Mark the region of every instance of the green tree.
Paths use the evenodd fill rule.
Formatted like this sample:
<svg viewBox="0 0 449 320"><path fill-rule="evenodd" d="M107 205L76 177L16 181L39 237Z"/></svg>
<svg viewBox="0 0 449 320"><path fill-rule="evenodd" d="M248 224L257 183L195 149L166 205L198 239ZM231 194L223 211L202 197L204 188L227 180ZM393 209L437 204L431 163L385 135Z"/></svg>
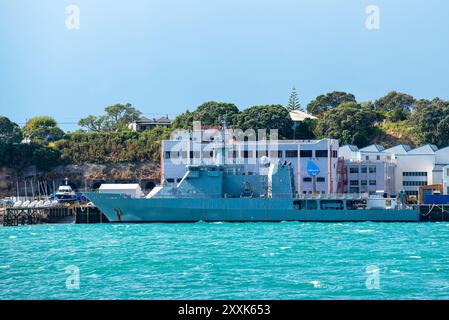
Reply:
<svg viewBox="0 0 449 320"><path fill-rule="evenodd" d="M414 111L410 118L410 122L413 127L418 142L421 144L431 143L441 147L449 145L449 101L445 101L435 97L432 101L422 99L415 102L413 106Z"/></svg>
<svg viewBox="0 0 449 320"><path fill-rule="evenodd" d="M317 124L317 120L315 119L310 119L308 118L295 124L293 138L295 139L304 140L308 140L315 139L316 135L315 136L315 131Z"/></svg>
<svg viewBox="0 0 449 320"><path fill-rule="evenodd" d="M193 125L194 117L194 112L190 112L188 109L187 111L179 115L174 119L173 124L173 128L182 129L192 129Z"/></svg>
<svg viewBox="0 0 449 320"><path fill-rule="evenodd" d="M393 91L375 101L374 105L376 109L381 111L390 112L397 110L407 113L412 111L413 104L415 100L412 96L407 94Z"/></svg>
<svg viewBox="0 0 449 320"><path fill-rule="evenodd" d="M11 121L7 117L1 116L0 117L0 143L10 144L13 143L17 143L21 142L22 138L23 138L21 129L20 128L17 124Z"/></svg>
<svg viewBox="0 0 449 320"><path fill-rule="evenodd" d="M24 136L32 142L39 143L47 143L51 141L56 141L62 139L65 133L58 127L56 120L48 116L41 116L39 117L35 117L29 120L26 124L23 130Z"/></svg>
<svg viewBox="0 0 449 320"><path fill-rule="evenodd" d="M140 116L141 112L134 108L131 104L127 103L128 104L116 104L105 108L106 115L98 116L90 115L85 118L81 119L78 123L79 126L91 132L117 132L122 131L127 129L130 123L137 120Z"/></svg>
<svg viewBox="0 0 449 320"><path fill-rule="evenodd" d="M266 130L267 138L269 135L269 129L277 129L279 139L291 139L293 136L293 123L286 108L281 105L264 105L262 106L254 106L244 110L238 115L237 122L237 128L244 130L253 129L257 134L257 130L261 129Z"/></svg>
<svg viewBox="0 0 449 320"><path fill-rule="evenodd" d="M318 96L317 98L313 100L307 105L307 109L308 113L315 115L320 115L325 112L338 106L343 103L350 102L356 102L355 96L353 94L344 92L335 91L328 94Z"/></svg>
<svg viewBox="0 0 449 320"><path fill-rule="evenodd" d="M295 87L293 87L292 90L287 107L288 112L289 111L298 110L303 111L299 101L297 92Z"/></svg>
<svg viewBox="0 0 449 320"><path fill-rule="evenodd" d="M201 121L201 124L205 126L221 126L225 118L229 126L235 125L237 117L239 113L238 107L230 103L226 103L211 101L204 103L198 107L195 111L191 112L188 111L176 117L173 124L173 128L178 128L191 129L193 125L193 121Z"/></svg>
<svg viewBox="0 0 449 320"><path fill-rule="evenodd" d="M346 102L334 109L326 112L318 120L316 131L317 136L321 138L331 138L340 139L340 144L354 144L360 146L365 146L374 138L377 132L375 125L381 118L379 114L370 108L362 107L354 102Z"/></svg>
<svg viewBox="0 0 449 320"><path fill-rule="evenodd" d="M382 97L375 101L374 106L376 110L384 112L387 118L388 119L393 122L405 120L409 117L410 113L412 110L415 99L410 95L394 91L387 93L387 96Z"/></svg>

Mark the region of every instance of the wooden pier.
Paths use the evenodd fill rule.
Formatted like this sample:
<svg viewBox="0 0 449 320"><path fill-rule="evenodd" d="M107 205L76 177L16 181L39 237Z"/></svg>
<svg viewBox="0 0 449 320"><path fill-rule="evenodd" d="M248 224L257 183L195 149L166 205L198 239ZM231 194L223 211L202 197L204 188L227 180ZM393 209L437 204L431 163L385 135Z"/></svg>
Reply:
<svg viewBox="0 0 449 320"><path fill-rule="evenodd" d="M94 207L88 207L79 206L75 208L75 223L78 224L85 224L104 223L108 223L109 221L105 215L98 209Z"/></svg>
<svg viewBox="0 0 449 320"><path fill-rule="evenodd" d="M56 207L48 207L26 208L28 207L6 208L2 210L1 217L1 221L4 226L8 226L31 225L47 223L57 223L69 217L74 215L72 208L63 206L58 206Z"/></svg>
<svg viewBox="0 0 449 320"><path fill-rule="evenodd" d="M420 221L423 222L449 222L449 205L438 205L434 204L432 205L422 204L419 206L420 214Z"/></svg>

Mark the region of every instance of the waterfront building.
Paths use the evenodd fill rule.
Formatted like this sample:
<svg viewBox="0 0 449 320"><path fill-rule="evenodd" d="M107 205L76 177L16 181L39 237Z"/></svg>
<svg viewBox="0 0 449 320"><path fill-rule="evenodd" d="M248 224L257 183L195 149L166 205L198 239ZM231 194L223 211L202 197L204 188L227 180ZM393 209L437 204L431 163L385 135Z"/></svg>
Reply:
<svg viewBox="0 0 449 320"><path fill-rule="evenodd" d="M428 144L423 146L413 149L404 154L397 154L396 157L397 168L396 175L396 188L398 189L402 188L410 195L418 195L420 186L436 184L443 184L443 168L447 165L449 165L449 148L438 149L435 145Z"/></svg>
<svg viewBox="0 0 449 320"><path fill-rule="evenodd" d="M449 195L449 165L443 167L443 193L447 195L448 193Z"/></svg>
<svg viewBox="0 0 449 320"><path fill-rule="evenodd" d="M373 193L375 188L378 190L383 190L390 194L396 194L403 189L408 195L419 196L419 187L436 184L444 184L444 180L447 179L447 174L444 170L449 163L449 148L438 149L435 145L429 144L413 149L406 145L401 144L387 149L377 145L372 145L365 148L359 149L355 146L347 145L340 147L339 152L340 157L344 158L347 175L347 182L348 186L344 192L356 191L358 186L361 192L366 192ZM376 165L376 169L371 169L376 171L376 187L374 184L374 175L366 177L359 175L361 171L369 170L370 165ZM373 185L371 187L369 180L373 178L371 182ZM448 192L447 187L444 188L445 192ZM363 169L365 165L369 169Z"/></svg>
<svg viewBox="0 0 449 320"><path fill-rule="evenodd" d="M385 153L385 149L381 146L377 145L373 145L360 149L356 146L352 145L346 145L339 148L339 155L343 162L339 171L338 180L339 188L340 192L349 193L367 193L371 194L382 193L386 193L390 195L396 194L395 187L395 163L391 159L390 153Z"/></svg>
<svg viewBox="0 0 449 320"><path fill-rule="evenodd" d="M249 175L260 172L261 166L264 156L276 161L291 163L294 168L296 186L300 193L304 194L317 193L336 193L338 153L339 141L334 139L324 139L322 140L286 140L264 141L235 141L226 148L226 163L244 164L245 172ZM171 138L162 142L161 163L161 179L167 183L175 183L180 182L186 171L185 164L219 164L221 156L214 145L220 138L217 130L212 129ZM311 163L318 168L319 173L313 178L306 167Z"/></svg>

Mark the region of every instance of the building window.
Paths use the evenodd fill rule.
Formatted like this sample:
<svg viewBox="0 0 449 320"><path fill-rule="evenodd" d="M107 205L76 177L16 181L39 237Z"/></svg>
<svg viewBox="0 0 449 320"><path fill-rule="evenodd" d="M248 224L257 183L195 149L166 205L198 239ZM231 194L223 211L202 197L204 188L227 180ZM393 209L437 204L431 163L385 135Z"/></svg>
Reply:
<svg viewBox="0 0 449 320"><path fill-rule="evenodd" d="M376 173L376 167L369 167L369 173Z"/></svg>
<svg viewBox="0 0 449 320"><path fill-rule="evenodd" d="M244 158L252 158L253 156L253 152L251 151L246 150L242 153L244 153Z"/></svg>
<svg viewBox="0 0 449 320"><path fill-rule="evenodd" d="M338 153L337 150L333 150L332 152L333 158L337 158L338 157Z"/></svg>
<svg viewBox="0 0 449 320"><path fill-rule="evenodd" d="M369 185L372 186L376 186L377 185L377 181L375 180L369 180Z"/></svg>
<svg viewBox="0 0 449 320"><path fill-rule="evenodd" d="M351 187L350 189L350 193L359 193L359 188L357 187Z"/></svg>
<svg viewBox="0 0 449 320"><path fill-rule="evenodd" d="M357 167L350 167L350 168L349 172L352 173L359 173L359 168Z"/></svg>
<svg viewBox="0 0 449 320"><path fill-rule="evenodd" d="M367 173L367 167L366 166L362 166L361 169L361 173Z"/></svg>
<svg viewBox="0 0 449 320"><path fill-rule="evenodd" d="M266 150L259 150L258 152L257 150L257 154L256 152L258 158L260 158L264 156L268 156L268 151Z"/></svg>
<svg viewBox="0 0 449 320"><path fill-rule="evenodd" d="M425 186L427 185L427 181L403 181L403 186Z"/></svg>
<svg viewBox="0 0 449 320"><path fill-rule="evenodd" d="M277 158L281 158L283 157L282 150L270 150L270 156L271 158L275 158L277 155Z"/></svg>
<svg viewBox="0 0 449 320"><path fill-rule="evenodd" d="M423 177L427 177L427 172L403 172L403 176L406 177L416 177L418 176Z"/></svg>
<svg viewBox="0 0 449 320"><path fill-rule="evenodd" d="M359 181L357 180L350 180L350 185L353 186L358 186L359 185Z"/></svg>
<svg viewBox="0 0 449 320"><path fill-rule="evenodd" d="M203 158L212 158L213 156L213 151L203 151Z"/></svg>
<svg viewBox="0 0 449 320"><path fill-rule="evenodd" d="M328 151L326 150L316 150L315 152L315 156L318 158L324 158L328 157Z"/></svg>
<svg viewBox="0 0 449 320"><path fill-rule="evenodd" d="M378 160L380 160L380 155L377 155L376 158Z"/></svg>
<svg viewBox="0 0 449 320"><path fill-rule="evenodd" d="M366 156L365 159L366 160L368 161L369 160L369 156Z"/></svg>
<svg viewBox="0 0 449 320"><path fill-rule="evenodd" d="M361 184L362 186L366 186L367 184L367 180L361 180Z"/></svg>
<svg viewBox="0 0 449 320"><path fill-rule="evenodd" d="M410 195L413 196L418 196L418 191L406 191L406 194L410 196Z"/></svg>
<svg viewBox="0 0 449 320"><path fill-rule="evenodd" d="M298 155L298 151L296 150L286 150L286 158L296 158Z"/></svg>
<svg viewBox="0 0 449 320"><path fill-rule="evenodd" d="M325 182L325 178L323 177L317 177L317 182Z"/></svg>
<svg viewBox="0 0 449 320"><path fill-rule="evenodd" d="M312 180L312 178L308 177L304 177L303 180L303 182L311 182Z"/></svg>
<svg viewBox="0 0 449 320"><path fill-rule="evenodd" d="M303 158L312 158L312 150L300 150L300 157Z"/></svg>
<svg viewBox="0 0 449 320"><path fill-rule="evenodd" d="M166 151L165 153L165 157L166 159L170 159L171 157L171 152L170 151Z"/></svg>

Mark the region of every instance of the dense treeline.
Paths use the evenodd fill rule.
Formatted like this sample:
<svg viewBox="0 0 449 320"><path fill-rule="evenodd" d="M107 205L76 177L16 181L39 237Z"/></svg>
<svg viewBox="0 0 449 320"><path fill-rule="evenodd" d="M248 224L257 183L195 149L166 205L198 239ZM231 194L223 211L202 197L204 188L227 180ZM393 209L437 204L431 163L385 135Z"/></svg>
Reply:
<svg viewBox="0 0 449 320"><path fill-rule="evenodd" d="M162 127L157 127L152 130L142 132L142 133L130 131L114 132L109 133L101 132L77 132L69 134L62 140L55 143L55 148L61 153L61 160L65 162L78 164L87 163L96 163L100 164L107 163L130 162L155 161L159 161L161 140L166 139L170 136L170 130Z"/></svg>
<svg viewBox="0 0 449 320"><path fill-rule="evenodd" d="M417 100L410 95L393 91L375 101L358 102L353 94L344 92L333 92L319 96L308 103L304 111L301 106L296 89L293 89L287 106L277 105L266 105L254 106L241 110L235 104L210 101L201 105L191 112L187 111L176 117L173 124L173 129L191 129L193 121L201 121L203 126L220 127L225 120L228 126L241 129L278 129L279 139L301 139L332 138L340 139L341 144L355 144L362 147L372 143L379 143L388 146L398 143L416 145L431 143L441 147L449 145L449 102L438 98L430 100L422 99ZM19 171L31 165L35 165L42 170L47 170L59 164L105 163L159 161L161 140L168 138L172 129L158 127L141 133L132 131L127 126L142 114L130 104L117 104L104 109L106 114L99 116L90 115L79 121L80 130L70 133L63 132L58 126L55 120L47 116L33 118L22 128L5 117L0 117L0 166L10 167ZM313 115L317 118L307 120L295 124L288 115L291 110L301 110Z"/></svg>
<svg viewBox="0 0 449 320"><path fill-rule="evenodd" d="M436 98L432 100L417 100L410 95L393 91L374 101L358 102L353 94L344 92L333 92L319 96L308 104L305 111L299 104L295 88L286 107L280 105L254 106L240 111L235 105L227 103L211 102L204 103L192 112L188 111L178 116L174 122L174 127L190 129L193 121L201 121L203 125L210 126L221 125L225 117L229 126L245 130L249 128L255 129L279 129L279 139L300 139L333 138L339 139L342 144L354 144L362 147L372 143L379 143L388 146L400 143L405 143L413 146L428 143L435 144L440 147L449 145L449 102ZM287 114L292 110L299 110L308 112L318 119L307 119L302 122L294 124Z"/></svg>

